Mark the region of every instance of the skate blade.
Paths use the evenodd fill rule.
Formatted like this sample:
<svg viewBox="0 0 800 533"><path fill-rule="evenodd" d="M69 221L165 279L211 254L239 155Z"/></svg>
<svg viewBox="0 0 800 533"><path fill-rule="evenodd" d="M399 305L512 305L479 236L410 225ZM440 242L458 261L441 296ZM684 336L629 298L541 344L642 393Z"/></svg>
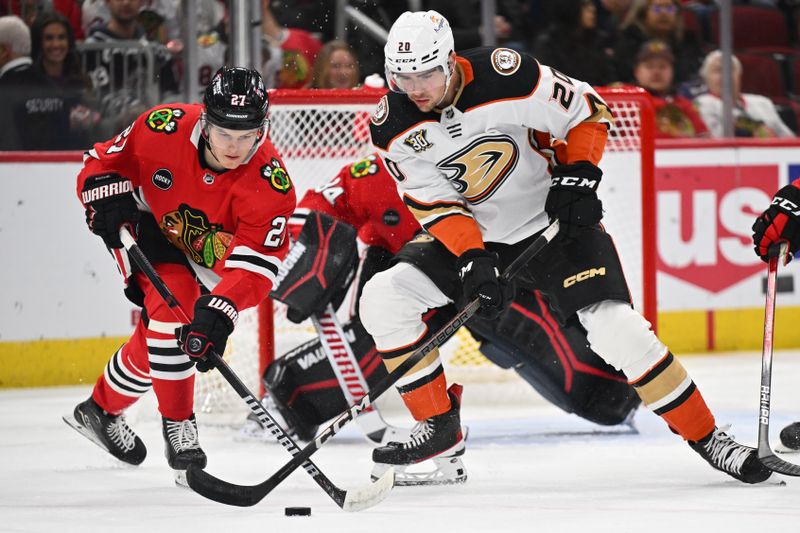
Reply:
<svg viewBox="0 0 800 533"><path fill-rule="evenodd" d="M395 468L395 486L431 486L461 484L466 482L468 477L465 467L458 456L445 459L432 460L435 466L434 470L418 471L409 471L407 470L425 462L414 465L391 465L378 463L374 466L371 476L372 482L376 481L391 468Z"/></svg>
<svg viewBox="0 0 800 533"><path fill-rule="evenodd" d="M73 413L62 416L62 419L65 423L106 452L111 453L105 445L105 444L98 440L94 433L89 430L74 417Z"/></svg>

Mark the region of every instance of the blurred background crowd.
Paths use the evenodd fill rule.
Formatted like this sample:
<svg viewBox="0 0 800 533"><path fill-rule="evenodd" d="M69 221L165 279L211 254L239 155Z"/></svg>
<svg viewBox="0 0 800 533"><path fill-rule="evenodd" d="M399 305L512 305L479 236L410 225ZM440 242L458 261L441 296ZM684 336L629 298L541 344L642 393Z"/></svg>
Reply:
<svg viewBox="0 0 800 533"><path fill-rule="evenodd" d="M500 45L531 54L542 63L596 86L636 85L651 93L657 112L657 136L675 138L718 137L722 135L722 63L719 8L714 0L497 0L493 27L483 27L480 0L251 0L260 3L261 71L270 88L353 89L382 86L383 62L381 31L387 31L396 18L405 10L435 9L447 17L453 28L457 50L481 45L488 30ZM0 150L80 150L116 134L147 108L160 103L200 99L186 91L188 76L202 89L219 66L230 63L230 9L223 0L196 0L196 37L187 40L181 33L187 2L179 0L0 0ZM800 0L732 1L734 132L739 137L794 137L800 125ZM345 3L364 23L351 19L343 34L334 21ZM188 73L185 58L188 51L195 53L197 68Z"/></svg>

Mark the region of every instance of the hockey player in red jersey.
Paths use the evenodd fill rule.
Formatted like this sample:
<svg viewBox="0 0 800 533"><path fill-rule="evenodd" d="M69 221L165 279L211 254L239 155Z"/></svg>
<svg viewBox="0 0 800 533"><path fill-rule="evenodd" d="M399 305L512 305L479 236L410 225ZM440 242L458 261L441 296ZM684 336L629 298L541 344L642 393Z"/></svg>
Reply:
<svg viewBox="0 0 800 533"><path fill-rule="evenodd" d="M140 464L146 456L146 446L126 423L122 413L151 388L155 391L162 420L167 460L178 480L189 464L206 465L207 458L200 446L193 408L194 370L206 371L211 368L204 356L210 349L222 354L241 310L257 305L269 293L288 246L285 229L296 202L292 183L277 152L268 139L268 96L260 75L255 70L223 67L216 73L205 92L204 104L164 104L145 112L118 136L87 151L77 182L78 196L84 206L89 229L101 238L112 253L125 280L127 298L143 307L142 318L129 341L112 356L89 398L74 409L74 420L64 420L117 458L131 464ZM119 238L119 227L130 227L140 247L185 310L193 309L191 324L181 324L146 277L131 264Z"/></svg>
<svg viewBox="0 0 800 533"><path fill-rule="evenodd" d="M780 244L784 243L788 244L788 261L800 250L800 181L794 181L776 192L771 204L762 214L758 216L752 227L755 252L763 261L768 262L770 257L774 257L779 255ZM780 431L780 440L784 451L800 451L800 422L793 422Z"/></svg>
<svg viewBox="0 0 800 533"><path fill-rule="evenodd" d="M561 221L561 233L516 278L546 295L552 314L562 322L577 319L585 329L591 349L611 365L623 371L644 402L713 467L749 484L764 481L771 473L758 460L756 450L740 444L719 427L689 374L650 328L650 324L632 308L628 288L613 242L600 225L604 211L596 193L602 177L599 165L613 118L607 105L591 87L510 48L478 48L457 53L448 21L435 11L404 13L392 26L384 52L390 92L381 99L371 120L371 135L404 200L424 229L440 244L440 258L427 266L399 264L375 275L365 286L360 302L361 319L391 371L427 340L429 332L419 317L426 311L463 297L482 301L478 312L489 318L500 314L509 302L498 274L554 219ZM431 352L396 384L418 425L409 440L374 449L374 462L402 466L432 457L456 457L465 451L460 426L458 389L448 390L438 353ZM461 282L458 292L437 284L437 271L446 268L458 272ZM593 269L600 274L575 280L578 275Z"/></svg>

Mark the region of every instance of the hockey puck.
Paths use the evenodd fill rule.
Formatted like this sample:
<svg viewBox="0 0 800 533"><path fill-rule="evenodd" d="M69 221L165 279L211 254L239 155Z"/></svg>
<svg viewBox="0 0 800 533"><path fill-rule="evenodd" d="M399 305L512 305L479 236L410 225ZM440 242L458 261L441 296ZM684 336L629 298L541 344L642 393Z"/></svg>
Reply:
<svg viewBox="0 0 800 533"><path fill-rule="evenodd" d="M311 516L311 507L285 507L285 516Z"/></svg>

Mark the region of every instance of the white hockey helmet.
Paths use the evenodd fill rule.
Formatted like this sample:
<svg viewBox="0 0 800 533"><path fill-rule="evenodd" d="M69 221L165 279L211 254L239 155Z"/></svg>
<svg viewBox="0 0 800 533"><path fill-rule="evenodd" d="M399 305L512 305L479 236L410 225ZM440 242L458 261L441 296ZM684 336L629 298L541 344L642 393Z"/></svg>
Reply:
<svg viewBox="0 0 800 533"><path fill-rule="evenodd" d="M450 52L454 51L454 40L452 30L446 18L436 11L431 10L423 12L404 12L392 26L384 49L386 76L392 90L398 90L392 82L393 74L405 74L420 73L440 66L449 83L450 73L448 62Z"/></svg>

